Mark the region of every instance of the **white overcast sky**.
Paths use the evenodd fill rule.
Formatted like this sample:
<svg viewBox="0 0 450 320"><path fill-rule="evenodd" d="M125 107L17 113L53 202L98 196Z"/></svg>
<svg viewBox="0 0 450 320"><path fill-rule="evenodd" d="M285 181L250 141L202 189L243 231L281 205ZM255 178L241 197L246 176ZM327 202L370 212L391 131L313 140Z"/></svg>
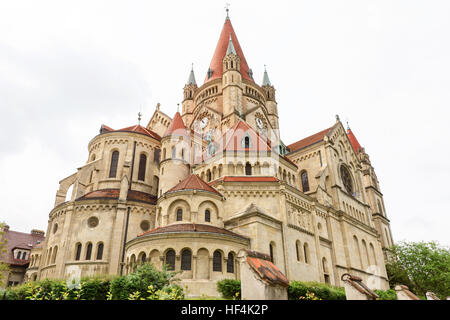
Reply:
<svg viewBox="0 0 450 320"><path fill-rule="evenodd" d="M435 240L450 246L449 182L450 91L450 1L379 0L329 1L232 1L43 1L0 0L0 221L6 221L12 230L28 232L33 228L46 230L49 213L53 206L58 182L84 164L88 158L87 145L103 124L117 129L136 124L139 110L143 113L143 125L147 124L158 102L165 113L173 115L182 99L182 90L193 62L197 83L202 84L225 19L225 3L230 2L230 18L257 83L261 83L265 64L277 91L282 139L287 145L333 125L337 113L343 122L348 121L357 138L369 154L379 179L392 229L394 240L421 241Z"/></svg>

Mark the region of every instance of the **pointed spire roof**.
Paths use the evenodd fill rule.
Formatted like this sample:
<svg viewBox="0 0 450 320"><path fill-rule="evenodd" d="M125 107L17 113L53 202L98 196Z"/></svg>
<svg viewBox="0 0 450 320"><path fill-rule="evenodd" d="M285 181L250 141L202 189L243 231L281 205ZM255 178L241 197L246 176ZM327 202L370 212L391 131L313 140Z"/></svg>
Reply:
<svg viewBox="0 0 450 320"><path fill-rule="evenodd" d="M265 68L263 80L262 86L271 86L271 82L270 82L268 74L266 68Z"/></svg>
<svg viewBox="0 0 450 320"><path fill-rule="evenodd" d="M227 50L226 55L232 54L237 55L237 54L232 41L231 34L230 35L229 42Z"/></svg>
<svg viewBox="0 0 450 320"><path fill-rule="evenodd" d="M357 154L363 149L356 138L356 136L355 136L349 126L347 130L347 135L354 150Z"/></svg>
<svg viewBox="0 0 450 320"><path fill-rule="evenodd" d="M193 65L188 79L187 85L197 85L196 83L193 67Z"/></svg>
<svg viewBox="0 0 450 320"><path fill-rule="evenodd" d="M187 135L188 133L187 129L185 125L179 112L177 111L167 130L164 135L164 137L174 134L181 135Z"/></svg>
<svg viewBox="0 0 450 320"><path fill-rule="evenodd" d="M249 68L242 50L230 20L228 16L226 19L221 33L209 68L212 69L212 74L210 78L208 78L208 74L205 79L205 83L212 80L217 79L222 77L223 71L223 59L226 55L231 41L231 45L232 45L237 55L239 56L240 60L241 73L243 78L248 80L253 81L249 75Z"/></svg>

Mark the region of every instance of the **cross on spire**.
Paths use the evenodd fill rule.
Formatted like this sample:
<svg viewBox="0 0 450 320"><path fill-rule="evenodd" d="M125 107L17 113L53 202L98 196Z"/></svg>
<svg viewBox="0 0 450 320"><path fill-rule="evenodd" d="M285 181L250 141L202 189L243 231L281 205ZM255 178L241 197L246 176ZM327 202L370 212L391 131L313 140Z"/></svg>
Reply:
<svg viewBox="0 0 450 320"><path fill-rule="evenodd" d="M141 112L138 112L138 120L140 126L140 124L142 113Z"/></svg>
<svg viewBox="0 0 450 320"><path fill-rule="evenodd" d="M230 4L228 3L227 2L225 7L226 11L226 15L227 13L226 19L229 19L229 8Z"/></svg>

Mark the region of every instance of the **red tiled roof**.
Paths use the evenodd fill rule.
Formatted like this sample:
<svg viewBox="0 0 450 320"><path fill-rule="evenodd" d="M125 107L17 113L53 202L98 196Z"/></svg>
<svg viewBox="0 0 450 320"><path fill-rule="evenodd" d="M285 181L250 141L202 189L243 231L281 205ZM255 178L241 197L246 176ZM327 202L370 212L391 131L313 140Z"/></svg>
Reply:
<svg viewBox="0 0 450 320"><path fill-rule="evenodd" d="M113 129L105 125L102 125L101 131L112 132L130 132L142 134L149 136L158 140L161 140L161 137L156 133L140 125L136 125L116 130Z"/></svg>
<svg viewBox="0 0 450 320"><path fill-rule="evenodd" d="M209 185L204 181L197 175L195 174L191 174L191 175L166 192L167 193L186 190L198 190L210 192L218 195L222 197L222 196L219 192Z"/></svg>
<svg viewBox="0 0 450 320"><path fill-rule="evenodd" d="M223 228L221 228L209 225L199 224L189 223L191 224L176 224L170 225L163 227L158 227L138 235L139 237L151 234L174 233L179 233L183 232L190 233L198 232L202 233L212 233L228 235L248 240L248 238Z"/></svg>
<svg viewBox="0 0 450 320"><path fill-rule="evenodd" d="M40 234L35 234L25 233L14 231L9 230L5 232L4 236L7 240L5 257L1 259L8 264L19 265L19 266L27 264L29 261L29 259L24 260L22 259L16 259L13 255L13 248L19 248L31 250L33 248L39 243L37 242L42 242L45 240L45 236Z"/></svg>
<svg viewBox="0 0 450 320"><path fill-rule="evenodd" d="M83 200L104 199L119 199L120 189L102 189L100 190L96 190L88 193L75 200L77 201ZM156 204L156 197L150 194L134 190L129 190L127 200L143 202L151 204Z"/></svg>
<svg viewBox="0 0 450 320"><path fill-rule="evenodd" d="M347 133L347 135L355 152L358 153L362 148L358 141L353 133L350 128L348 128Z"/></svg>
<svg viewBox="0 0 450 320"><path fill-rule="evenodd" d="M285 275L270 261L270 257L266 255L259 253L247 250L248 255L246 260L249 266L257 273L259 277L265 281L269 282L271 284L276 284L281 285L286 287L289 286L289 282Z"/></svg>
<svg viewBox="0 0 450 320"><path fill-rule="evenodd" d="M164 137L168 136L172 134L183 135L188 135L188 131L185 125L179 112L177 112L171 122L169 126L164 135Z"/></svg>
<svg viewBox="0 0 450 320"><path fill-rule="evenodd" d="M329 128L322 131L303 139L296 142L287 146L291 153L292 152L299 150L316 143L322 141L325 136L331 129L332 128Z"/></svg>
<svg viewBox="0 0 450 320"><path fill-rule="evenodd" d="M223 71L223 58L225 57L228 47L230 35L236 52L240 59L240 68L241 74L243 78L248 80L253 81L248 74L249 68L242 50L232 25L230 20L226 19L210 65L213 72L212 76L208 79L207 75L205 79L205 83L222 77Z"/></svg>

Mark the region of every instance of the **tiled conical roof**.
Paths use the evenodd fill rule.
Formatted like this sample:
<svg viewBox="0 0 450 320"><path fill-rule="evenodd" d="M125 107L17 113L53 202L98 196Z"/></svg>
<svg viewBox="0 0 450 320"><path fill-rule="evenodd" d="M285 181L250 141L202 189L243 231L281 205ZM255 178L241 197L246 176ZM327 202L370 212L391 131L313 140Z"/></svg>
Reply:
<svg viewBox="0 0 450 320"><path fill-rule="evenodd" d="M177 112L164 135L164 137L174 134L181 135L188 135L188 132L185 125L179 112Z"/></svg>
<svg viewBox="0 0 450 320"><path fill-rule="evenodd" d="M230 19L227 18L224 25L212 59L210 65L210 69L212 69L212 75L209 79L206 75L205 83L212 80L217 79L222 77L223 71L223 59L227 52L229 45L231 37L233 47L240 59L240 63L241 73L243 78L248 80L253 81L249 75L249 67L246 61L245 57L241 48L238 40L231 23Z"/></svg>

